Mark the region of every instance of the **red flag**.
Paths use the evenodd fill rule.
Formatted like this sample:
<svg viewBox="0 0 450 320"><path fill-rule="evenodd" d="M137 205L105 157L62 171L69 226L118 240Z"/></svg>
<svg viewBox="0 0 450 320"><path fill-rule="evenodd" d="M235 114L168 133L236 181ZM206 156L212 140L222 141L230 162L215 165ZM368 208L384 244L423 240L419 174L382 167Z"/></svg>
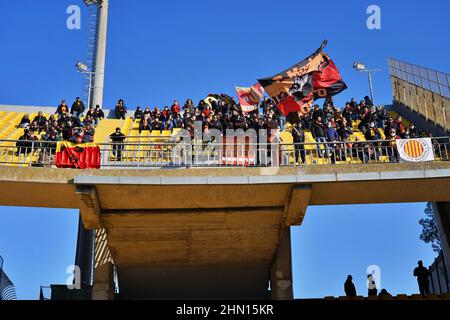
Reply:
<svg viewBox="0 0 450 320"><path fill-rule="evenodd" d="M251 87L235 87L238 96L242 111L244 114L252 112L257 110L260 101L264 94L264 90L261 84L257 83Z"/></svg>
<svg viewBox="0 0 450 320"><path fill-rule="evenodd" d="M319 49L314 53L302 61L290 68L272 77L261 79L259 81L276 104L280 111L286 116L290 114L299 112L301 116L308 113L313 102L317 99L333 96L347 88L332 60L322 51L327 42L325 40Z"/></svg>

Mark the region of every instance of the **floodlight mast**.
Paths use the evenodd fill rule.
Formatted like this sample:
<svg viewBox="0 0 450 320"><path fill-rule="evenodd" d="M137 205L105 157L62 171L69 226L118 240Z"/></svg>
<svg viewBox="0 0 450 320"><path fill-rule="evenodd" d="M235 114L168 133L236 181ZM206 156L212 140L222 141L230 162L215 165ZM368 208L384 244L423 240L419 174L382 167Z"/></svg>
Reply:
<svg viewBox="0 0 450 320"><path fill-rule="evenodd" d="M97 24L97 38L95 44L95 53L92 74L93 72L93 85L89 107L98 105L103 106L104 80L105 71L106 53L107 25L108 19L108 14L109 0L84 0L84 3L88 6L97 5L99 10Z"/></svg>
<svg viewBox="0 0 450 320"><path fill-rule="evenodd" d="M353 65L353 67L356 71L360 72L364 72L368 74L369 87L370 91L371 100L374 106L375 106L375 104L373 88L372 74L374 74L379 71L381 71L381 69L370 69L366 68L365 64L359 62L355 62Z"/></svg>

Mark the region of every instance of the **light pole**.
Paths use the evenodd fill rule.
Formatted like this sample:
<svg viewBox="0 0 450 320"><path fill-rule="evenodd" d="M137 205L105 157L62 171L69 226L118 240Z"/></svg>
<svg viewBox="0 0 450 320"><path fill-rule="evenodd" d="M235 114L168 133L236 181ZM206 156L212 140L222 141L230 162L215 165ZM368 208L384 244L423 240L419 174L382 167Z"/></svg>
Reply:
<svg viewBox="0 0 450 320"><path fill-rule="evenodd" d="M369 84L370 94L373 105L375 106L375 103L373 89L372 75L373 75L377 72L381 71L381 69L368 69L364 64L359 62L355 62L353 65L353 67L356 71L360 72L364 72L368 74L368 78Z"/></svg>
<svg viewBox="0 0 450 320"><path fill-rule="evenodd" d="M98 13L96 27L94 59L91 77L92 82L92 75L94 75L93 79L92 94L92 106L99 105L102 107L103 102L104 82L106 55L106 46L107 30L108 14L109 0L84 0L84 3L88 6L94 5L98 7Z"/></svg>
<svg viewBox="0 0 450 320"><path fill-rule="evenodd" d="M90 103L92 87L92 79L95 74L95 72L92 72L88 70L88 66L85 63L81 62L77 62L76 67L78 72L80 73L89 80L88 92L88 96L87 107L88 109L90 107Z"/></svg>

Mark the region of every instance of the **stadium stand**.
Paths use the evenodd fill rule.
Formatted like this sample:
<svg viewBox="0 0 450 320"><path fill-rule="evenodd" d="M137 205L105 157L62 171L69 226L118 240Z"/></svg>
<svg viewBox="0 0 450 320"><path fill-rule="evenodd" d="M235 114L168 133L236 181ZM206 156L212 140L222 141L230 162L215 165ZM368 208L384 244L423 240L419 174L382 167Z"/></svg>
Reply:
<svg viewBox="0 0 450 320"><path fill-rule="evenodd" d="M164 153L170 153L169 141L175 141L180 128L188 129L193 137L193 122L201 120L204 130L209 128L234 129L278 129L283 152L288 155L286 160L288 164L298 164L295 154L294 143L299 143L293 138L292 130L303 130L304 138L301 142L304 146L306 156L303 164L328 164L330 156L328 150L323 158L320 153L326 149L324 144L318 144L311 128L318 117L323 117L320 124L327 133L327 125L339 133L339 128L346 128L350 134L330 139L326 137L327 146L338 146L338 148L347 148L359 144L363 146L368 139L367 131L374 127L377 138L369 141L380 141L371 148L381 150L382 141L389 140L385 133L391 119L396 132L392 138L415 138L428 135L418 131L409 133L412 123L393 111L388 111L384 116L382 107L374 107L370 101L363 100L358 104L352 99L342 111L329 103L324 105L322 110L317 104L311 109L309 122L299 129L291 124L296 121L287 121L268 98L262 102L259 110L255 113L248 115L243 114L237 104L227 106L223 103L213 107L202 100L197 107L186 103L181 112L173 112L174 108L165 107L161 113L158 108L153 111L147 109L124 119L100 119L95 127L95 134L92 142L99 144L107 144L111 141L109 137L118 127L126 137L124 155L120 160L138 162L148 161L153 162L167 162ZM33 127L33 123L27 128L20 128L21 121L27 112L0 110L0 134L1 146L0 163L12 165L28 165L38 161L38 155L34 152L22 154L12 151L18 140L49 141L57 141L67 139L74 135L73 131L64 134L64 130L84 126L93 119L84 114L79 119L71 115L62 118L47 109L43 114L45 118L56 122ZM358 163L364 160L360 157L338 157L336 149L332 155L332 163ZM154 130L142 130L140 123L147 112ZM387 152L380 152L376 156L376 160L382 162L392 162ZM33 112L28 114L31 122L39 113ZM55 138L49 139L49 131L55 131ZM447 151L440 157L448 159ZM113 153L111 160L116 160ZM72 127L64 129L64 125Z"/></svg>

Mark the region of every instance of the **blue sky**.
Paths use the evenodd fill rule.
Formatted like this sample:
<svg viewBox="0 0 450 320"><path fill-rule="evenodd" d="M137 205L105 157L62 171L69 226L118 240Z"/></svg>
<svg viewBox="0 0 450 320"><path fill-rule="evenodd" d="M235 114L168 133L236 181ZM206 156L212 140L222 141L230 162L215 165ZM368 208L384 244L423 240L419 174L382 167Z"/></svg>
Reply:
<svg viewBox="0 0 450 320"><path fill-rule="evenodd" d="M353 97L359 99L368 94L367 78L351 69L355 60L384 69L373 78L377 103L388 104L392 102L392 92L387 71L387 57L392 57L447 72L450 68L449 20L450 3L445 0L424 3L413 1L285 1L181 1L127 1L111 0L107 54L104 108L111 108L121 97L132 110L138 105L151 107L168 105L175 99L182 101L191 98L197 101L212 92L233 94L233 85L251 85L259 78L275 74L312 53L325 38L329 41L326 51L335 61L349 89L335 98L338 106ZM358 291L363 292L365 268L370 264L379 264L383 272L383 283L390 292L415 293L415 281L409 274L419 257L430 264L434 255L429 247L418 240L420 229L417 222L423 212L425 204L388 205L379 206L327 207L310 208L303 226L294 231L294 263L297 297L342 295L342 284L347 274L354 273ZM25 0L21 1L0 1L0 12L4 13L0 22L1 51L0 104L57 106L63 97L70 101L81 95L82 77L75 70L74 63L85 58L87 39L87 12L81 0ZM76 212L60 210L13 208L0 208L0 253L6 260L6 269L18 286L19 299L36 298L39 284L65 283L65 267L73 263L77 221ZM73 4L82 6L82 30L66 29L67 7ZM372 3L381 7L381 30L369 30L366 26L366 9Z"/></svg>

